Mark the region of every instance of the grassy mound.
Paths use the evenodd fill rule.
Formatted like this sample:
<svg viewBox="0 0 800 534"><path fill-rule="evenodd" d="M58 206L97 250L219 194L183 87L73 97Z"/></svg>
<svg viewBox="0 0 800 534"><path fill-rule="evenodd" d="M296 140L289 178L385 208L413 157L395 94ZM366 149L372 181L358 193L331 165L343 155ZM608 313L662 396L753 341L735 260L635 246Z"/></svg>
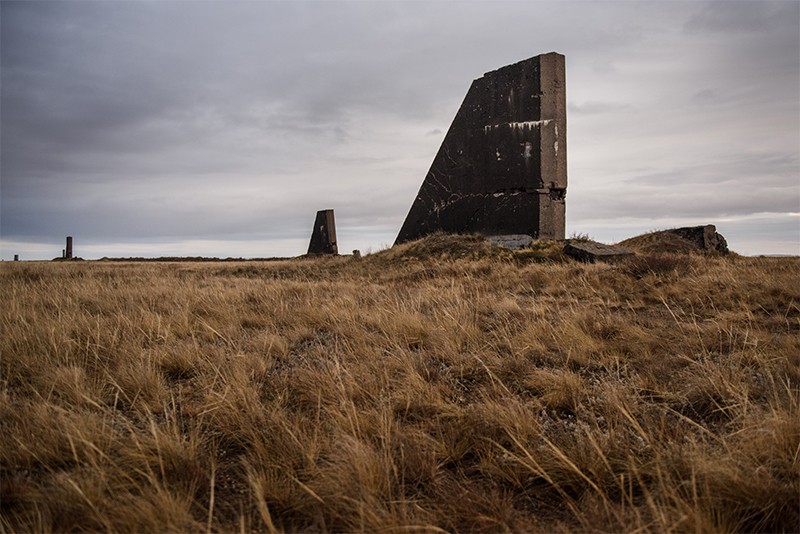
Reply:
<svg viewBox="0 0 800 534"><path fill-rule="evenodd" d="M663 231L656 231L626 239L616 244L623 247L642 253L679 253L683 254L696 253L700 253L701 249L691 242L671 233Z"/></svg>
<svg viewBox="0 0 800 534"><path fill-rule="evenodd" d="M446 260L468 258L474 259L498 255L499 250L492 247L484 237L474 234L455 234L435 233L420 239L400 244L373 255L376 259L389 260Z"/></svg>
<svg viewBox="0 0 800 534"><path fill-rule="evenodd" d="M531 262L562 262L568 260L563 254L564 243L560 241L548 240L534 240L529 247L519 250L512 250L497 246L492 246L484 236L473 234L453 234L435 233L420 239L398 245L370 256L375 261L401 262L406 261L446 261L466 259L473 260L484 258L492 258L500 260L512 260L520 263Z"/></svg>

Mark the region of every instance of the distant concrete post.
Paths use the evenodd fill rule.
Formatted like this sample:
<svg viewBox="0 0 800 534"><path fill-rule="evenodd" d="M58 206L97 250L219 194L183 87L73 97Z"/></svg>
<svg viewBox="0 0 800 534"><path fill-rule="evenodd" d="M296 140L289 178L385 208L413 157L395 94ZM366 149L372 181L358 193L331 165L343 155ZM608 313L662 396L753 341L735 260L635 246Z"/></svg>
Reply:
<svg viewBox="0 0 800 534"><path fill-rule="evenodd" d="M19 261L19 256L20 255L16 254L14 256L14 261Z"/></svg>
<svg viewBox="0 0 800 534"><path fill-rule="evenodd" d="M66 241L65 258L70 260L73 256L73 240L72 236L68 236L66 237Z"/></svg>
<svg viewBox="0 0 800 534"><path fill-rule="evenodd" d="M338 254L338 246L336 236L334 213L334 209L318 210L316 217L308 250L308 254Z"/></svg>
<svg viewBox="0 0 800 534"><path fill-rule="evenodd" d="M61 259L66 258L66 250L64 249L62 249L62 254Z"/></svg>

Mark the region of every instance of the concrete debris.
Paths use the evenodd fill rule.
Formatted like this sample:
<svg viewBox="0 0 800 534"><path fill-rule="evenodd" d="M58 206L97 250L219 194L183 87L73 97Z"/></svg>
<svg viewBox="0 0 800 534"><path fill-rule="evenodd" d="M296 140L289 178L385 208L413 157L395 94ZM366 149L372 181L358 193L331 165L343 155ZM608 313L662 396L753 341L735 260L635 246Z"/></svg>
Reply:
<svg viewBox="0 0 800 534"><path fill-rule="evenodd" d="M509 235L502 235L488 236L487 239L492 246L498 246L513 250L520 250L529 247L533 241L532 236L521 234L513 234Z"/></svg>
<svg viewBox="0 0 800 534"><path fill-rule="evenodd" d="M706 251L715 251L724 254L728 254L729 250L725 239L721 234L717 233L715 225L704 225L693 227L684 227L675 229L667 230L667 232L674 234L692 243L700 249Z"/></svg>
<svg viewBox="0 0 800 534"><path fill-rule="evenodd" d="M577 260L590 263L595 263L596 261L611 262L617 261L621 259L633 256L634 252L626 248L610 245L608 245L593 241L575 240L568 240L563 253Z"/></svg>

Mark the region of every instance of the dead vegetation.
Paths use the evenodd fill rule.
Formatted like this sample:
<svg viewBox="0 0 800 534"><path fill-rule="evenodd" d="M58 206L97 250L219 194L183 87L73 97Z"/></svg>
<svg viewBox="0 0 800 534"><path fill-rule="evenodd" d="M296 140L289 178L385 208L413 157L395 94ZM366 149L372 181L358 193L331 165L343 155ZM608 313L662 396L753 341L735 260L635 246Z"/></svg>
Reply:
<svg viewBox="0 0 800 534"><path fill-rule="evenodd" d="M0 394L0 524L3 531L517 531L800 531L800 264L796 258L682 257L616 265L567 263L555 248L520 254L494 250L473 239L437 237L368 256L237 263L5 263L0 270L2 378Z"/></svg>

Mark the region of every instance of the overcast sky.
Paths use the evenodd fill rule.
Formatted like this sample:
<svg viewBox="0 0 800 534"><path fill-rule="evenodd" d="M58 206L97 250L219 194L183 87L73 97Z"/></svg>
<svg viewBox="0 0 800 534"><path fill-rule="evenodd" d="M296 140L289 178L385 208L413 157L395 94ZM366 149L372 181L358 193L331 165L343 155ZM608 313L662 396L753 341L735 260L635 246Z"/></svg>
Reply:
<svg viewBox="0 0 800 534"><path fill-rule="evenodd" d="M187 255L255 257L305 254L316 210L334 208L340 251L377 251L393 242L471 81L486 72L552 50L567 56L568 153L567 231L611 243L653 229L712 223L737 252L800 254L800 4L796 1L390 2L131 2L0 2L1 105L0 258L47 259L60 255L65 235L75 236L75 254L81 257Z"/></svg>

